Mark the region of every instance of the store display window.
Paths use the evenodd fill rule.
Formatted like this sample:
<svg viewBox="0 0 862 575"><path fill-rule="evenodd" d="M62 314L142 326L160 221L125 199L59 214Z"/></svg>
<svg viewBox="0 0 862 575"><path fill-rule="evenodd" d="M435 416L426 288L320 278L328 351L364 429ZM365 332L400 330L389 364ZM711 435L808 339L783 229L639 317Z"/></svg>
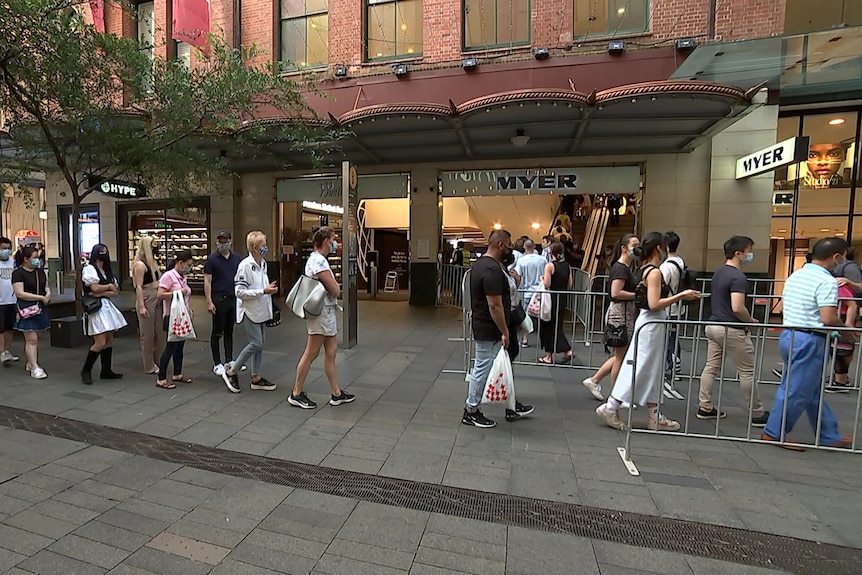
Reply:
<svg viewBox="0 0 862 575"><path fill-rule="evenodd" d="M77 225L79 234L79 247L82 263L88 263L90 255L90 251L94 245L101 243L100 215L98 205L82 205L79 210ZM73 260L73 225L72 208L68 206L61 206L59 210L60 237L61 241L60 250L62 261L62 268L64 272L69 273L73 272L75 268Z"/></svg>
<svg viewBox="0 0 862 575"><path fill-rule="evenodd" d="M145 236L153 236L161 239L161 249L157 257L157 262L162 271L166 270L176 252L187 249L193 253L193 262L192 272L187 276L189 283L202 285L204 264L211 251L209 215L209 200L204 198L181 208L158 202L144 202L120 206L120 221L126 224L124 241L127 249L122 258L123 277L129 277L130 265L134 258L140 239Z"/></svg>
<svg viewBox="0 0 862 575"><path fill-rule="evenodd" d="M343 219L342 213L337 213L336 206L324 206L324 210L312 210L304 206L301 219L301 235L302 239L301 250L301 264L303 269L308 258L313 250L313 230L318 227L327 226L334 229L339 239L341 234ZM328 259L336 280L342 285L341 240L336 253L328 255Z"/></svg>

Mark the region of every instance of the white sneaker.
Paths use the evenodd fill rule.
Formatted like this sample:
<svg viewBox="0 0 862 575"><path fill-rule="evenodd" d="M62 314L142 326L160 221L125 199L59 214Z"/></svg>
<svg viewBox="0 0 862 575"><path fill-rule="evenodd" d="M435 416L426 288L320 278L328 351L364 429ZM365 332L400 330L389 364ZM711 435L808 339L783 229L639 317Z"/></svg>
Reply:
<svg viewBox="0 0 862 575"><path fill-rule="evenodd" d="M29 362L25 364L25 368L28 373L32 371L31 364L30 366Z"/></svg>
<svg viewBox="0 0 862 575"><path fill-rule="evenodd" d="M582 384L590 391L594 398L600 401L605 401L605 397L603 396L600 384L594 382L590 376L582 381Z"/></svg>
<svg viewBox="0 0 862 575"><path fill-rule="evenodd" d="M0 364L1 362L4 366L5 365L13 361L12 357L13 357L11 353L7 350L0 353Z"/></svg>
<svg viewBox="0 0 862 575"><path fill-rule="evenodd" d="M681 426L679 422L667 419L663 414L659 414L658 420L650 419L648 423L648 429L655 431L675 431L679 430Z"/></svg>
<svg viewBox="0 0 862 575"><path fill-rule="evenodd" d="M219 377L221 377L224 373L226 368L222 363L215 365L213 368L213 373Z"/></svg>
<svg viewBox="0 0 862 575"><path fill-rule="evenodd" d="M34 368L31 373L31 378L38 379L43 379L47 378L47 374L43 368L39 367Z"/></svg>
<svg viewBox="0 0 862 575"><path fill-rule="evenodd" d="M610 409L607 404L602 403L595 411L598 416L604 421L606 425L615 429L622 430L624 429L624 424L618 415L618 412Z"/></svg>

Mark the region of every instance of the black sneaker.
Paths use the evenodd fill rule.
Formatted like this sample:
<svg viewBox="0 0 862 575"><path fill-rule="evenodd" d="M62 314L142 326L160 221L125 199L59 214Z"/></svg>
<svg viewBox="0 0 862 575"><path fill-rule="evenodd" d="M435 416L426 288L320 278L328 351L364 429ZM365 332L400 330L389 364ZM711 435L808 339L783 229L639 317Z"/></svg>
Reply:
<svg viewBox="0 0 862 575"><path fill-rule="evenodd" d="M705 420L709 420L720 419L725 418L727 414L724 412L720 412L714 407L710 410L704 410L701 408L697 410L696 416L698 419Z"/></svg>
<svg viewBox="0 0 862 575"><path fill-rule="evenodd" d="M346 392L342 390L339 396L332 395L330 401L329 400L330 405L336 406L354 401L355 396Z"/></svg>
<svg viewBox="0 0 862 575"><path fill-rule="evenodd" d="M506 413L505 417L506 421L510 422L515 421L523 417L531 414L534 410L533 406L525 405L521 404L520 402L516 402L516 409L513 411L506 408Z"/></svg>
<svg viewBox="0 0 862 575"><path fill-rule="evenodd" d="M462 424L475 426L482 428L492 428L496 426L495 422L487 418L479 411L472 413L468 412L465 408L462 418Z"/></svg>
<svg viewBox="0 0 862 575"><path fill-rule="evenodd" d="M833 383L825 387L825 393L839 393L844 394L848 393L854 387L848 383L841 384L843 383L833 382Z"/></svg>
<svg viewBox="0 0 862 575"><path fill-rule="evenodd" d="M241 389L239 385L239 379L237 374L235 373L231 375L225 370L222 377L229 391L233 393L240 393Z"/></svg>
<svg viewBox="0 0 862 575"><path fill-rule="evenodd" d="M766 426L769 418L770 412L763 412L763 414L759 416L752 415L752 419L751 424L753 427L757 427L761 428Z"/></svg>
<svg viewBox="0 0 862 575"><path fill-rule="evenodd" d="M262 377L257 381L252 381L250 387L251 390L258 390L273 391L277 389L277 385L273 383Z"/></svg>
<svg viewBox="0 0 862 575"><path fill-rule="evenodd" d="M313 409L317 407L317 404L308 398L305 392L301 392L299 396L289 395L287 399L288 403L296 407L304 409Z"/></svg>

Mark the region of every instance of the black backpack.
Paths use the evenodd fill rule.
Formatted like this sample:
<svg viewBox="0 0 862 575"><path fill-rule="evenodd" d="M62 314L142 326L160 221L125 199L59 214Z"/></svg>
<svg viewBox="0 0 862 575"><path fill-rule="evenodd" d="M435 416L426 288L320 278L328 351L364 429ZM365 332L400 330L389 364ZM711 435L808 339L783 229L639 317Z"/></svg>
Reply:
<svg viewBox="0 0 862 575"><path fill-rule="evenodd" d="M683 268L676 261L670 260L668 262L677 268L680 273L680 277L678 289L675 293L679 293L686 290L696 289L697 281L696 274L689 269L686 264Z"/></svg>

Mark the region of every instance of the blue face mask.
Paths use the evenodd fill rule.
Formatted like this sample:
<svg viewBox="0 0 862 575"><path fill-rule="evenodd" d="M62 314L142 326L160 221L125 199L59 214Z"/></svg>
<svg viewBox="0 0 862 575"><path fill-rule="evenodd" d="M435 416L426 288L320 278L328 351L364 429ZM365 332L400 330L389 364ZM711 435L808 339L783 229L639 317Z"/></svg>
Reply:
<svg viewBox="0 0 862 575"><path fill-rule="evenodd" d="M754 256L753 252L748 252L744 254L742 259L742 263L747 264L751 263L753 261L754 257Z"/></svg>
<svg viewBox="0 0 862 575"><path fill-rule="evenodd" d="M259 249L259 253L261 257L265 257L268 253L268 246L264 245Z"/></svg>
<svg viewBox="0 0 862 575"><path fill-rule="evenodd" d="M36 268L40 268L42 263L40 259L38 258L31 258L30 262L32 267Z"/></svg>
<svg viewBox="0 0 862 575"><path fill-rule="evenodd" d="M4 249L0 250L0 260L6 261L10 259L12 254L12 250L10 249Z"/></svg>
<svg viewBox="0 0 862 575"><path fill-rule="evenodd" d="M334 240L333 239L331 246L330 253L336 253L338 248L338 242Z"/></svg>

